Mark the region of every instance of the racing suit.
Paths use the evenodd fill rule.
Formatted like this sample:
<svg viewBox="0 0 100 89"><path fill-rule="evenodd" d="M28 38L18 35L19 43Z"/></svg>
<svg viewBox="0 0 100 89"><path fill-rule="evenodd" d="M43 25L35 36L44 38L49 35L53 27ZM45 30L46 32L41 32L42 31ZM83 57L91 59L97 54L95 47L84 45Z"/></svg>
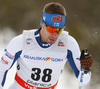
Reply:
<svg viewBox="0 0 100 89"><path fill-rule="evenodd" d="M23 34L20 35L12 39L5 50L4 51L2 58L1 56L0 65L0 89L2 89L2 85L3 87L5 82L7 72L14 64L17 60L17 70L16 72L14 84L8 89L56 89L59 77L61 74L63 70L64 66L67 61L67 59L69 63L74 72L76 77L80 80L80 73L81 69L80 60L80 50L77 42L73 37L69 35L67 31L63 31L60 35L55 43L53 44L52 45L47 43L48 44L41 43L39 33L40 29L32 29L34 30L27 31L23 31ZM83 84L87 84L90 81L91 73L90 71L89 73L85 74L84 73Z"/></svg>

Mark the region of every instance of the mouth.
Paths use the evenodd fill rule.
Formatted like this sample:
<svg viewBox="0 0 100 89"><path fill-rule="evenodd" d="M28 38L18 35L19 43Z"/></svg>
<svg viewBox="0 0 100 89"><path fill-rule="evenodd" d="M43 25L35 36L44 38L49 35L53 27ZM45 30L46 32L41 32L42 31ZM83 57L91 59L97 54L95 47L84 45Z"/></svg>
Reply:
<svg viewBox="0 0 100 89"><path fill-rule="evenodd" d="M52 43L56 42L55 41L55 39L53 38L49 38L49 41Z"/></svg>

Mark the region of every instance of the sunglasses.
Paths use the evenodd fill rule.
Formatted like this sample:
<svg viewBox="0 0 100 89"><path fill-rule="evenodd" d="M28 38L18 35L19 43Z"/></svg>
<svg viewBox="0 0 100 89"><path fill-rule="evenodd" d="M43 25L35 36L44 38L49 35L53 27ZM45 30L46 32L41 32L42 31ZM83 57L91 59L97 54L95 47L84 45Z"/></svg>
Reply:
<svg viewBox="0 0 100 89"><path fill-rule="evenodd" d="M62 28L53 27L49 25L47 25L43 19L44 18L42 18L44 25L45 23L46 29L47 31L51 33L57 32L59 34L64 30L65 26Z"/></svg>

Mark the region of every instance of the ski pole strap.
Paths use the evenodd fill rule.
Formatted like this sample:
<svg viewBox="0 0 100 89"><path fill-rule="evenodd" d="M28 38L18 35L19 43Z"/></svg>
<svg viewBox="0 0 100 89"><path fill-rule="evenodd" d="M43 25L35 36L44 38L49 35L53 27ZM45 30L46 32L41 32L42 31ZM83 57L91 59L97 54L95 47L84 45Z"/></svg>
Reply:
<svg viewBox="0 0 100 89"><path fill-rule="evenodd" d="M50 87L44 87L46 88L33 86L29 84L22 79L17 75L17 74L16 72L15 78L16 82L22 87L26 89L55 89L56 86L58 82L58 80L56 84Z"/></svg>

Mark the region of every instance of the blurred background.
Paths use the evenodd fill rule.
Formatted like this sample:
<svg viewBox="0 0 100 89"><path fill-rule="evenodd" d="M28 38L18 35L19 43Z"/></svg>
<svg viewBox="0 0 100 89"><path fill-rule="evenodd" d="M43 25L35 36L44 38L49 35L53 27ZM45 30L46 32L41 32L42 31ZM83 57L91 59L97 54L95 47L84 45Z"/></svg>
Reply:
<svg viewBox="0 0 100 89"><path fill-rule="evenodd" d="M2 55L3 51L9 42L13 37L18 35L21 34L24 29L29 29L40 28L40 20L42 16L42 12L44 5L50 2L58 2L62 4L65 8L67 13L66 20L66 31L69 31L69 34L73 36L77 41L79 44L81 50L87 48L90 53L91 54L92 54L93 59L93 63L91 71L92 71L92 75L91 80L89 84L83 86L83 89L100 89L100 77L99 79L100 73L100 46L99 48L100 44L100 0L0 0L0 56ZM60 87L57 89L66 89L71 88L69 89L78 89L79 82L76 79L72 70L67 62L65 66L65 69L62 75L58 86ZM11 75L14 73L10 72L10 76ZM10 80L8 80L7 85L9 81L10 83ZM6 87L5 89L7 89ZM76 88L75 87L76 85Z"/></svg>

